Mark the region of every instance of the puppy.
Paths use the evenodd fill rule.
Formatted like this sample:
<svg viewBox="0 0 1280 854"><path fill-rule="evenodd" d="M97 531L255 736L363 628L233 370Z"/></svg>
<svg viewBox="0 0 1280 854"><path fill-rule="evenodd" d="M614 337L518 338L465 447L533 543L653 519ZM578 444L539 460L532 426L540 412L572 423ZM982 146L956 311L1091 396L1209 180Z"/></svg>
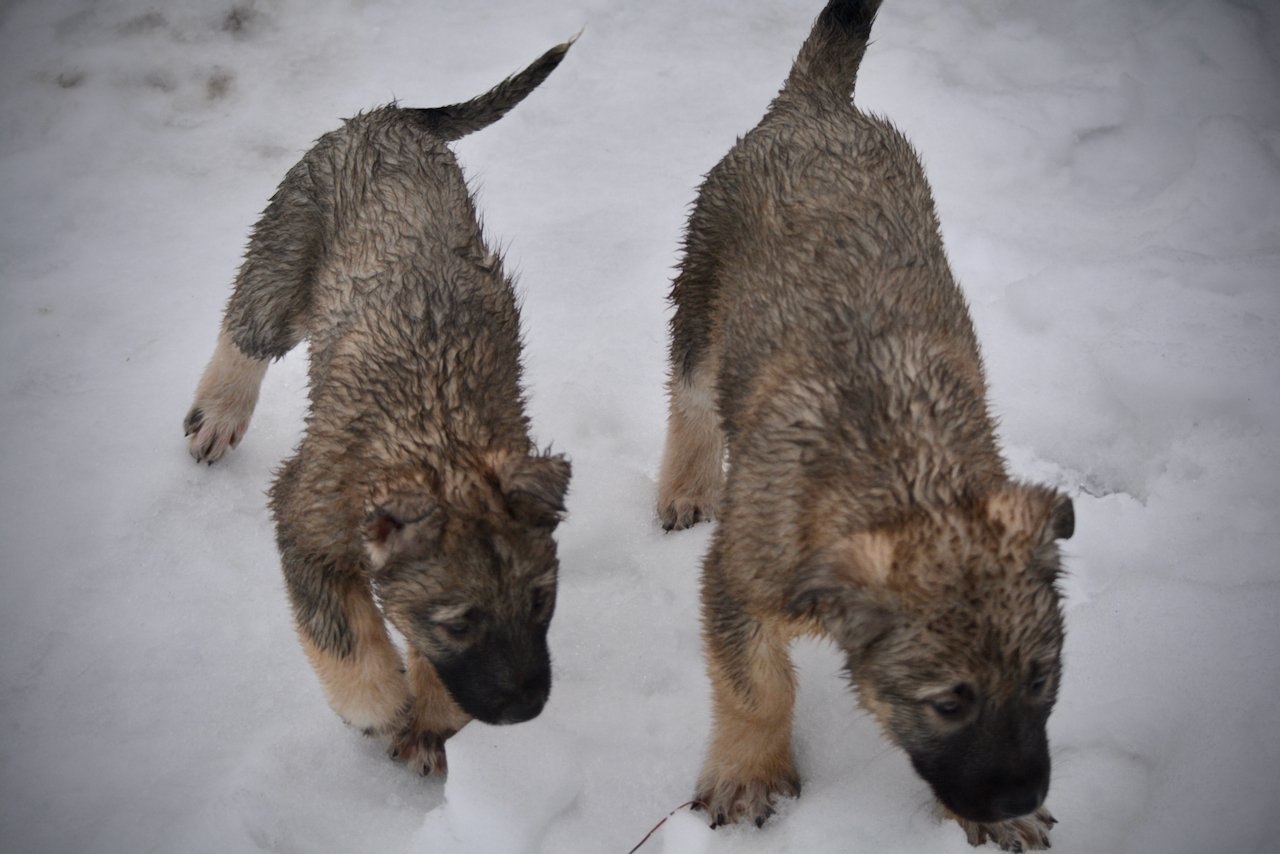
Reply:
<svg viewBox="0 0 1280 854"><path fill-rule="evenodd" d="M571 43L552 49L523 71L469 102L431 109L383 108L359 115L324 137L287 173L253 232L213 355L184 423L196 460L213 463L244 436L269 360L281 357L305 337L310 340L310 408L303 442L280 471L269 494L284 574L300 640L333 709L356 728L392 739L392 754L425 774L446 771L444 741L473 717L495 725L525 721L539 714L550 693L551 671L546 636L555 605L558 560L552 534L560 520L571 469L564 457L538 452L530 438L521 379L519 318L511 281L482 234L473 200L448 143L494 122L527 96L560 62ZM393 645L387 621L407 639L407 668Z"/></svg>
<svg viewBox="0 0 1280 854"><path fill-rule="evenodd" d="M784 86L764 117L707 176L689 221L683 260L673 286L669 429L658 489L658 514L668 531L719 517L702 575L703 636L713 692L714 730L696 794L715 826L744 819L762 825L778 796L797 796L801 787L790 744L795 683L787 645L801 633L825 634L841 646L860 702L900 747L975 845L989 838L1008 849L1047 846L1052 817L1043 807L1051 772L1045 728L1059 682L1063 626L1055 580L1060 568L1057 541L1072 535L1072 501L1049 488L1012 482L998 450L976 338L966 305L948 267L928 183L911 145L887 122L854 109L849 100L879 2L832 0L819 16Z"/></svg>

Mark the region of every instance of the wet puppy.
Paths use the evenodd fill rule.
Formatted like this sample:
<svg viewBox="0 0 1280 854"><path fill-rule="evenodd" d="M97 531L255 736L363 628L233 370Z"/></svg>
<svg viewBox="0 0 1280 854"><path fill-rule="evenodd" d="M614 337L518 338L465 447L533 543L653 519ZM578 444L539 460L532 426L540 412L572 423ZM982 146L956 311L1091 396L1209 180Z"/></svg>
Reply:
<svg viewBox="0 0 1280 854"><path fill-rule="evenodd" d="M392 753L425 774L445 771L444 741L473 717L489 723L516 723L538 716L550 692L551 674L546 635L555 605L558 560L552 534L562 515L571 466L563 457L540 453L530 439L521 380L519 319L511 282L483 235L472 198L448 143L497 120L531 92L557 66L570 46L566 42L489 92L465 103L431 109L383 108L359 115L323 137L286 176L254 229L214 353L185 422L192 456L212 464L244 436L269 360L281 357L305 337L310 340L310 406L305 437L270 489L278 544L300 640L334 710L354 727L392 739ZM388 634L387 621L408 640L407 669Z"/></svg>
<svg viewBox="0 0 1280 854"><path fill-rule="evenodd" d="M928 182L912 146L887 122L854 109L849 100L879 2L832 0L819 16L782 90L764 117L707 176L688 225L684 257L673 287L669 429L659 485L658 515L668 530L720 518L702 573L703 635L713 691L714 731L695 795L717 825L742 820L763 824L776 797L800 794L790 743L795 686L788 645L798 634L821 633L841 645L860 703L875 716L975 844L990 838L1007 849L1047 846L1052 817L1043 807L1050 769L1045 727L1058 688L1063 626L1055 580L1060 568L1057 541L1073 533L1072 503L1053 489L1011 482L999 453L974 329L945 257Z"/></svg>

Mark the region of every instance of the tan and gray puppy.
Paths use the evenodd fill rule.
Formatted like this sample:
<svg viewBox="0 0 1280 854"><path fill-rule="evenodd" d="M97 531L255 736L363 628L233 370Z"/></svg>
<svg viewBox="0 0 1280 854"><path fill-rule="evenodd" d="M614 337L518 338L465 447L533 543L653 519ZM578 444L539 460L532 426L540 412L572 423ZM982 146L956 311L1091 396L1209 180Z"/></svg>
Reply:
<svg viewBox="0 0 1280 854"><path fill-rule="evenodd" d="M300 640L334 710L354 727L392 739L392 753L424 774L445 771L444 741L473 717L489 723L514 723L538 716L550 692L551 672L546 636L554 607L558 564L552 533L561 517L571 467L563 457L540 453L531 442L522 389L519 318L511 282L484 237L464 178L447 143L494 122L530 93L562 61L567 42L482 96L465 103L433 109L382 108L355 117L321 139L286 176L253 231L214 353L185 422L191 455L210 464L239 442L247 427L268 362L310 339L310 406L305 437L270 489L277 540ZM384 616L408 641L407 673L384 622Z"/></svg>
<svg viewBox="0 0 1280 854"><path fill-rule="evenodd" d="M975 845L989 838L1008 849L1047 846L1052 817L1043 807L1050 769L1045 727L1059 684L1063 624L1055 581L1060 566L1057 542L1073 533L1072 501L1048 488L1013 482L999 453L974 329L944 253L928 183L912 146L887 122L856 110L849 102L878 1L832 0L818 18L783 88L764 117L707 176L689 222L683 261L673 287L669 430L659 485L658 514L668 530L719 517L702 576L703 633L713 691L714 729L696 795L715 826L744 819L763 824L777 795L796 796L801 788L790 744L795 683L787 646L796 635L817 632L840 644L861 704L876 717Z"/></svg>

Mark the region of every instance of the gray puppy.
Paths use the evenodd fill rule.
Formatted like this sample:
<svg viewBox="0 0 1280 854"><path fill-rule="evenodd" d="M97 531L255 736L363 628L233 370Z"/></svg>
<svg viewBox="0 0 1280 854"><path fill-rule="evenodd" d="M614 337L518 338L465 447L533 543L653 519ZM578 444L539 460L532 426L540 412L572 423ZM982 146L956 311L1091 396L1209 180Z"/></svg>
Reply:
<svg viewBox="0 0 1280 854"><path fill-rule="evenodd" d="M445 771L444 740L473 717L491 723L523 722L539 714L550 692L551 674L546 635L554 608L558 565L552 533L561 517L571 468L563 457L539 453L530 440L521 380L519 319L511 282L483 236L472 198L448 143L497 120L532 91L558 65L571 44L566 42L481 97L435 110L386 107L357 116L321 139L286 176L253 231L214 353L185 422L191 455L210 464L241 441L269 361L310 338L310 406L305 437L270 489L278 544L300 640L335 711L355 727L392 739L392 753L424 774ZM407 675L383 616L408 640Z"/></svg>
<svg viewBox="0 0 1280 854"><path fill-rule="evenodd" d="M840 644L861 705L873 714L975 845L989 838L1008 850L1047 846L1052 817L1043 807L1050 769L1045 727L1058 688L1063 631L1058 592L1059 540L1072 534L1071 499L1048 488L1012 482L997 448L976 336L945 256L929 186L911 145L886 122L856 110L849 101L877 7L876 0L832 0L819 16L782 90L764 117L707 176L689 222L683 261L673 286L669 432L659 483L658 514L668 530L720 517L702 575L703 635L713 690L714 732L695 795L716 825L743 820L764 823L776 797L800 794L790 743L795 682L787 645L798 634L823 634Z"/></svg>

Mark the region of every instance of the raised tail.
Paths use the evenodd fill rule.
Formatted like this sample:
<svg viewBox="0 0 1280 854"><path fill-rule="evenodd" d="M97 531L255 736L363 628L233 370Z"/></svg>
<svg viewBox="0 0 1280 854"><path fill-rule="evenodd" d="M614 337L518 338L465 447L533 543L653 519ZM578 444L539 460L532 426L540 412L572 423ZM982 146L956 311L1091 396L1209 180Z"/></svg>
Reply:
<svg viewBox="0 0 1280 854"><path fill-rule="evenodd" d="M837 95L846 100L852 96L858 70L864 55L880 0L830 0L816 20L809 36L801 48L783 90L783 94L808 94Z"/></svg>
<svg viewBox="0 0 1280 854"><path fill-rule="evenodd" d="M577 37L549 50L523 70L505 79L486 93L465 102L441 107L405 110L430 131L445 141L456 140L496 122L532 92L559 64Z"/></svg>

